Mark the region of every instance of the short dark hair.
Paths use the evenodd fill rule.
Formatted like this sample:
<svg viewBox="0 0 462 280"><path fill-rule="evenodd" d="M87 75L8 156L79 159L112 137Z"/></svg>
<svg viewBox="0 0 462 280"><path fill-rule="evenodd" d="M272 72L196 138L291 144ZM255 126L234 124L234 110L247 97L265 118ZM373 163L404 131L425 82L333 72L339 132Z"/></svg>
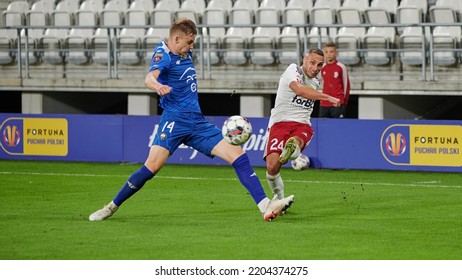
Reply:
<svg viewBox="0 0 462 280"><path fill-rule="evenodd" d="M192 35L197 35L197 28L195 23L191 20L187 18L179 18L173 22L170 28L170 36L171 36L176 32L181 32L185 34Z"/></svg>
<svg viewBox="0 0 462 280"><path fill-rule="evenodd" d="M310 49L308 53L309 54L314 53L316 54L324 57L324 53L321 49L315 48L311 49Z"/></svg>

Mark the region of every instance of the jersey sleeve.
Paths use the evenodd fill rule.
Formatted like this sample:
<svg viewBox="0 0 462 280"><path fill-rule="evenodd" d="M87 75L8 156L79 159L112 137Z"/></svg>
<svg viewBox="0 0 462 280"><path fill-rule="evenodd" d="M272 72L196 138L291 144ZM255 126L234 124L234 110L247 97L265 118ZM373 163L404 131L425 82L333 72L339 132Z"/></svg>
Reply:
<svg viewBox="0 0 462 280"><path fill-rule="evenodd" d="M158 69L161 73L170 67L170 57L168 53L165 48L165 44L161 42L161 43L158 44L154 50L151 60L151 65L149 69L148 68L148 72Z"/></svg>
<svg viewBox="0 0 462 280"><path fill-rule="evenodd" d="M295 64L290 64L287 68L284 74L284 77L288 87L291 82L295 81L299 83L303 83L303 76L300 71L299 67Z"/></svg>
<svg viewBox="0 0 462 280"><path fill-rule="evenodd" d="M349 100L350 92L350 82L348 73L347 69L345 65L341 64L342 72L342 80L343 84L342 86L343 90L343 94L344 98L343 103L346 107L347 105Z"/></svg>

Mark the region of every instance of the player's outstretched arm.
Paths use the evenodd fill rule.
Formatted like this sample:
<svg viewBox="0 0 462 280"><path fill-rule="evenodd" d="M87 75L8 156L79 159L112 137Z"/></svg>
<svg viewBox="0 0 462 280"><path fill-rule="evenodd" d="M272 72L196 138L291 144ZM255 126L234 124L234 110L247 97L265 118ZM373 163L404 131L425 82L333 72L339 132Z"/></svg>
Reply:
<svg viewBox="0 0 462 280"><path fill-rule="evenodd" d="M323 100L327 101L331 103L336 107L340 106L340 101L339 99L323 93L316 90L310 87L308 87L296 81L292 81L289 85L289 86L296 95L301 96L308 99L317 100Z"/></svg>
<svg viewBox="0 0 462 280"><path fill-rule="evenodd" d="M163 96L169 94L171 90L171 87L162 84L157 80L160 74L160 71L156 69L148 73L145 79L145 86L150 89L154 91L156 91L159 96Z"/></svg>

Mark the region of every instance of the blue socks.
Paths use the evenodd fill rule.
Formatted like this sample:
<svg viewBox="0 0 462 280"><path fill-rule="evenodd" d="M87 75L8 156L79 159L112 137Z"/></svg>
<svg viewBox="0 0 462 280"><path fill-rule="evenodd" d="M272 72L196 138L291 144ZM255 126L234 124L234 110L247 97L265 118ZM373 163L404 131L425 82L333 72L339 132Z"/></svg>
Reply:
<svg viewBox="0 0 462 280"><path fill-rule="evenodd" d="M119 192L116 196L113 201L115 205L120 206L123 202L129 198L139 190L143 187L146 182L154 177L154 175L144 164L139 170L132 174Z"/></svg>
<svg viewBox="0 0 462 280"><path fill-rule="evenodd" d="M243 154L235 160L232 164L233 167L242 185L247 189L254 200L256 204L257 204L267 197L264 191L261 183L250 164L247 154Z"/></svg>
<svg viewBox="0 0 462 280"><path fill-rule="evenodd" d="M241 183L248 191L254 200L256 204L267 198L260 181L250 164L247 154L243 154L234 161L232 165ZM154 175L144 164L140 169L133 173L113 200L115 205L119 206L126 200L142 188L146 182L154 177Z"/></svg>

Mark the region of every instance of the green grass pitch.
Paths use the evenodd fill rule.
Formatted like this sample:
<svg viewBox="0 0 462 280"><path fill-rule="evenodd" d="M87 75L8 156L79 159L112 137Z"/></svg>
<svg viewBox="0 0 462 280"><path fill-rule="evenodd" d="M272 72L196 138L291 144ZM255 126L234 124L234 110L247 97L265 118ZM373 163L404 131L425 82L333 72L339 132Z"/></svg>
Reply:
<svg viewBox="0 0 462 280"><path fill-rule="evenodd" d="M462 260L462 175L446 173L337 170L313 170L298 171L283 169L282 173L286 186L286 194L295 194L295 202L286 215L268 223L263 220L249 194L240 184L231 167L168 165L139 192L126 202L112 218L101 222L88 222L88 216L113 198L130 174L139 168L139 164L47 162L1 160L0 168L0 259L7 260L119 260L143 259L148 260L265 260L451 260ZM270 192L265 179L264 168L255 168L268 196Z"/></svg>

